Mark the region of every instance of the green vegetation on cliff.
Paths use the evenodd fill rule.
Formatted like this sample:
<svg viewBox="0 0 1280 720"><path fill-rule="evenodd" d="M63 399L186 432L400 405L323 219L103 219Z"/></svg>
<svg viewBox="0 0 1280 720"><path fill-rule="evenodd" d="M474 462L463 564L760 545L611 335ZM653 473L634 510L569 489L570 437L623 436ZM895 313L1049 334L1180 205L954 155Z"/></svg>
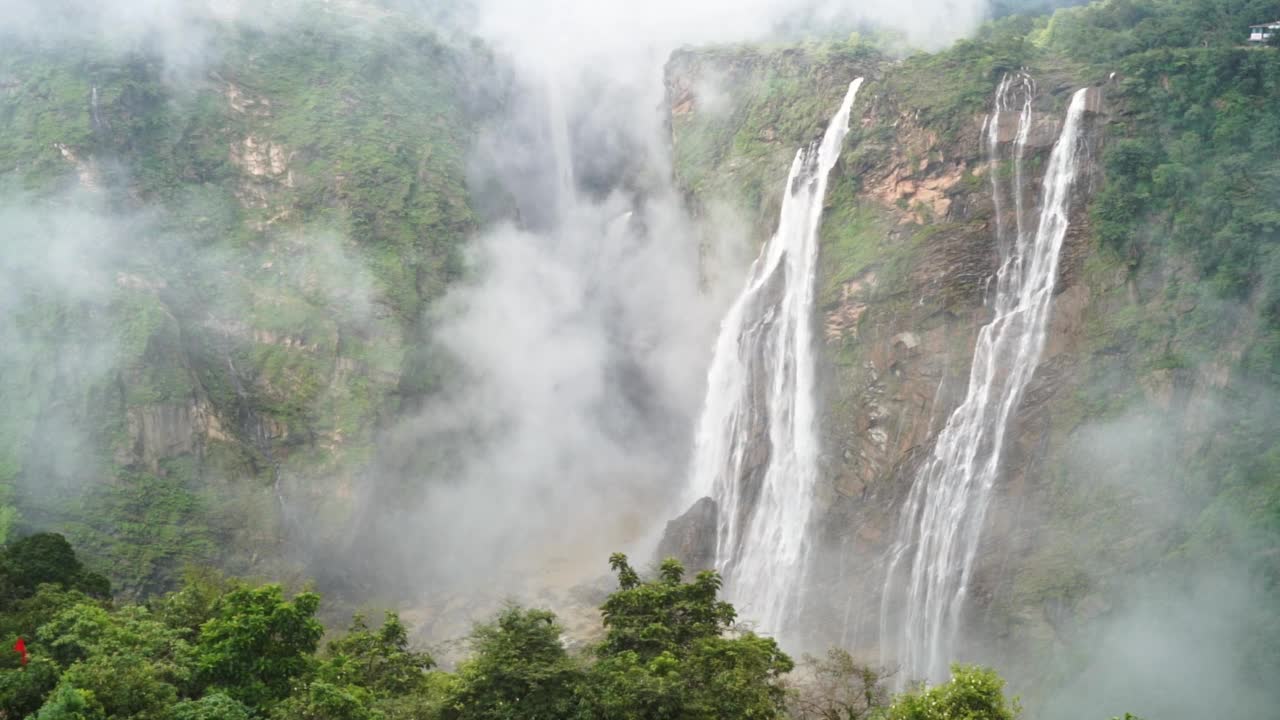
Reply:
<svg viewBox="0 0 1280 720"><path fill-rule="evenodd" d="M1280 339L1275 286L1280 228L1280 51L1245 43L1249 25L1280 18L1280 4L1268 1L1108 0L1037 17L1005 16L947 50L893 59L868 55L862 68L835 60L807 70L826 85L790 83L791 103L836 102L839 81L868 74L823 219L819 295L827 361L823 429L828 449L818 524L847 580L832 580L828 623L845 623L848 636L875 636L875 609L858 606L874 564L860 559L880 557L919 458L966 386L975 330L990 319L983 283L996 271L990 175L1010 185L1013 163L988 161L984 123L1001 76L1024 69L1037 83L1033 112L1042 136L1026 152L1031 198L1071 90L1096 86L1098 105L1089 112L1088 150L1077 189L1046 352L1008 437L1005 470L970 592L975 655L1004 658L1037 712L1066 717L1078 709L1079 696L1045 703L1053 687L1088 695L1132 671L1098 654L1098 643L1131 626L1159 626L1177 655L1190 643L1198 655L1175 669L1221 667L1239 687L1230 711L1246 716L1275 705L1266 677L1280 673L1280 628L1271 610L1280 602L1280 451ZM728 137L775 117L756 107L759 119L700 112L696 97L674 121L677 158L707 165L680 169L696 197L782 187L786 162L747 164L767 151L790 158L758 132L720 155L698 155L700 137ZM668 87L703 88L698 75L750 75L759 87L788 72L775 50L718 50L676 58ZM1182 618L1230 616L1210 639L1191 640L1177 627ZM1150 695L1143 702L1158 707L1192 707L1195 697ZM1159 685L1154 670L1128 689ZM807 136L786 137L792 152Z"/></svg>
<svg viewBox="0 0 1280 720"><path fill-rule="evenodd" d="M404 399L430 390L440 374L420 358L426 308L461 271L461 246L475 224L464 182L472 134L485 102L473 87L490 83L491 61L477 48L448 46L427 28L396 15L353 19L316 4L280 29L232 24L210 26L197 72L177 72L158 55L110 43L5 40L0 56L0 216L7 228L0 265L0 404L0 541L12 527L54 527L69 533L126 593L150 593L172 585L183 563L212 561L214 547L232 570L273 563L292 516L318 512L331 529L344 522L350 488L373 456L373 431Z"/></svg>
<svg viewBox="0 0 1280 720"><path fill-rule="evenodd" d="M732 47L679 51L667 65L668 91L673 107L673 146L676 180L703 209L721 203L752 219L757 232L768 234L780 206L781 185L798 147L819 137L852 78L874 74L882 53L867 42L855 42L787 48Z"/></svg>
<svg viewBox="0 0 1280 720"><path fill-rule="evenodd" d="M1241 678L1262 678L1280 673L1280 625L1268 608L1280 603L1280 566L1275 559L1280 536L1280 296L1275 289L1280 257L1280 50L1244 45L1248 25L1280 18L1280 2L1169 2L1110 2L1058 13L1040 36L1046 46L1087 66L1097 77L1117 73L1109 92L1120 111L1111 124L1102 163L1105 180L1092 205L1090 219L1098 242L1099 278L1122 266L1128 283L1100 301L1090 329L1097 352L1084 394L1091 411L1113 419L1139 411L1173 413L1175 420L1150 423L1164 438L1139 445L1154 454L1147 469L1129 466L1134 476L1163 472L1170 500L1161 531L1165 551L1138 561L1167 579L1194 576L1205 568L1233 568L1263 606L1237 609L1239 625L1246 627L1233 651ZM1097 537L1133 537L1118 517L1112 529ZM1174 464L1158 457L1160 447L1183 461ZM1193 581L1171 580L1184 588Z"/></svg>

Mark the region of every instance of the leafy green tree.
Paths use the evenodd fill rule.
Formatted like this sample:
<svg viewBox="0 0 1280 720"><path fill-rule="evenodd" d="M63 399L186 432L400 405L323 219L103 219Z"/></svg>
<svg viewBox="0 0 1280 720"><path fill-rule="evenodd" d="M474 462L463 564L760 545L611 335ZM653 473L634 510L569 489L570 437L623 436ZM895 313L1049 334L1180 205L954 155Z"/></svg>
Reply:
<svg viewBox="0 0 1280 720"><path fill-rule="evenodd" d="M610 566L618 576L619 590L610 595L602 606L603 623L607 631L606 637L599 649L601 655L607 656L633 650L645 661L663 653L687 650L694 640L719 636L731 628L736 618L736 611L730 603L718 600L721 580L718 574L709 571L700 573L692 583L682 583L684 569L678 561L670 558L661 564L658 580L651 582L642 582L623 554L617 553L610 557Z"/></svg>
<svg viewBox="0 0 1280 720"><path fill-rule="evenodd" d="M58 684L60 673L57 665L46 657L33 657L25 668L0 670L0 717L24 718L36 712L44 703L46 698Z"/></svg>
<svg viewBox="0 0 1280 720"><path fill-rule="evenodd" d="M0 551L0 609L6 608L14 602L32 596L42 584L56 584L68 590L78 590L95 598L108 598L110 594L110 583L104 576L86 570L65 538L57 533L38 533L13 542Z"/></svg>
<svg viewBox="0 0 1280 720"><path fill-rule="evenodd" d="M33 595L13 603L6 611L0 611L0 637L11 638L23 637L27 642L29 651L35 656L44 651L37 637L38 630L60 613L69 608L96 602L79 590L64 590L60 585L42 584ZM0 668L18 668L20 659L16 653L0 652Z"/></svg>
<svg viewBox="0 0 1280 720"><path fill-rule="evenodd" d="M35 720L106 720L106 716L101 706L94 697L92 692L71 687L67 685L60 685L35 716Z"/></svg>
<svg viewBox="0 0 1280 720"><path fill-rule="evenodd" d="M561 720L575 716L577 704L576 692L583 672L568 655L561 641L561 629L552 612L509 607L492 623L477 625L471 636L474 655L461 666L443 717L453 720Z"/></svg>
<svg viewBox="0 0 1280 720"><path fill-rule="evenodd" d="M84 603L65 608L40 628L38 649L63 668L59 686L88 693L107 718L166 718L169 707L178 699L179 689L190 685L195 660L192 648L172 629L154 619L146 608L130 605L112 613L97 604Z"/></svg>
<svg viewBox="0 0 1280 720"><path fill-rule="evenodd" d="M583 690L585 717L636 720L659 720L670 718L693 720L713 720L719 718L785 718L785 692L781 678L791 667L791 661L778 648L774 640L749 634L735 638L709 638L697 640L683 659L667 651L645 663L633 650L601 659L592 666Z"/></svg>
<svg viewBox="0 0 1280 720"><path fill-rule="evenodd" d="M434 663L430 655L410 650L407 630L395 613L387 613L383 625L376 630L369 627L363 616L357 615L346 635L327 644L325 661L320 664L309 682L276 708L272 717L290 720L361 720L385 717L384 706L391 706L394 712L414 710L408 717L425 717L430 715L427 704L420 702L428 690L427 671Z"/></svg>
<svg viewBox="0 0 1280 720"><path fill-rule="evenodd" d="M198 677L206 685L224 690L232 697L251 707L266 708L289 695L294 680L314 668L313 656L324 629L314 617L321 598L312 592L299 593L292 601L285 600L281 586L267 585L254 589L242 588L231 591L220 603L218 614L202 626L198 643Z"/></svg>
<svg viewBox="0 0 1280 720"><path fill-rule="evenodd" d="M456 695L459 682L457 676L451 673L436 671L427 674L423 687L414 693L389 697L379 701L376 707L386 720L433 720L444 717L450 702Z"/></svg>
<svg viewBox="0 0 1280 720"><path fill-rule="evenodd" d="M79 662L112 663L134 666L146 665L150 675L179 689L187 689L191 684L196 660L195 649L181 637L178 631L157 620L147 608L139 606L126 606L112 613L97 605L81 604L64 610L39 630L38 637L53 659L65 667ZM99 699L106 707L108 700L99 692Z"/></svg>
<svg viewBox="0 0 1280 720"><path fill-rule="evenodd" d="M408 632L397 614L388 612L381 627L376 630L371 629L360 614L355 617L347 635L329 643L327 650L329 657L318 673L323 680L338 684L348 683L362 686L384 696L402 695L415 692L423 687L426 680L426 671L435 666L430 654L414 651L409 648Z"/></svg>
<svg viewBox="0 0 1280 720"><path fill-rule="evenodd" d="M110 655L96 655L73 664L62 675L59 688L71 688L95 700L95 707L100 708L107 720L168 720L170 707L178 701L177 689L168 682L156 665L149 663L142 656L123 654Z"/></svg>
<svg viewBox="0 0 1280 720"><path fill-rule="evenodd" d="M248 708L224 693L216 692L204 696L197 700L187 700L179 703L171 708L171 720L250 720L251 714Z"/></svg>
<svg viewBox="0 0 1280 720"><path fill-rule="evenodd" d="M794 665L773 640L745 632L731 636L736 615L733 605L718 599L721 578L713 572L701 572L692 583L683 582L684 569L676 560L663 561L657 579L643 583L624 555L615 554L610 561L621 587L602 605L606 637L596 649L597 662L591 667L582 689L584 717L634 720L740 718L783 718L786 694L782 678Z"/></svg>
<svg viewBox="0 0 1280 720"><path fill-rule="evenodd" d="M204 568L190 568L185 571L183 584L178 590L152 600L149 604L155 616L167 625L178 631L184 639L195 643L203 625L219 613L224 599L234 590L244 589L245 585L240 581L227 578L216 570Z"/></svg>
<svg viewBox="0 0 1280 720"><path fill-rule="evenodd" d="M373 695L365 689L354 685L340 686L319 680L307 684L305 689L279 704L271 714L272 720L373 720L382 716L372 711Z"/></svg>
<svg viewBox="0 0 1280 720"><path fill-rule="evenodd" d="M933 688L920 688L898 695L883 716L884 720L1015 720L1020 712L1017 700L1009 701L1004 697L1004 682L993 670L957 664L952 666L952 679Z"/></svg>

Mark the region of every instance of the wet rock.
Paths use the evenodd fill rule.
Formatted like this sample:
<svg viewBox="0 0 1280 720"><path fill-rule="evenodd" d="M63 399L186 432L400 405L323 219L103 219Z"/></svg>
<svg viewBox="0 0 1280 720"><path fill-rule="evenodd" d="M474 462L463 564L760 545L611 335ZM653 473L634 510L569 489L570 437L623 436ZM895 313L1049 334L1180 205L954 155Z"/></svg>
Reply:
<svg viewBox="0 0 1280 720"><path fill-rule="evenodd" d="M892 338L893 345L900 345L909 351L914 350L919 346L920 342L919 338L914 333L908 332L902 332Z"/></svg>
<svg viewBox="0 0 1280 720"><path fill-rule="evenodd" d="M227 439L220 422L207 403L193 401L185 404L155 404L132 406L126 410L128 446L117 453L116 461L123 465L141 465L157 473L162 459L197 453L206 438Z"/></svg>
<svg viewBox="0 0 1280 720"><path fill-rule="evenodd" d="M718 515L718 505L708 496L697 501L684 514L668 523L657 551L657 560L673 557L682 562L689 574L715 568Z"/></svg>
<svg viewBox="0 0 1280 720"><path fill-rule="evenodd" d="M1104 105L1104 93L1102 87L1091 87L1086 90L1084 112L1087 114L1101 114L1105 112Z"/></svg>
<svg viewBox="0 0 1280 720"><path fill-rule="evenodd" d="M1027 135L1026 146L1030 149L1049 149L1056 143L1060 134L1062 125L1062 118L1056 115L1033 113L1031 125Z"/></svg>
<svg viewBox="0 0 1280 720"><path fill-rule="evenodd" d="M1030 125L1026 142L1028 148L1044 148L1051 147L1056 141L1060 130L1061 122L1060 117L1050 114L1032 111L1030 117ZM1016 142L1021 114L1020 111L1009 110L997 114L996 123L997 143L1006 144Z"/></svg>

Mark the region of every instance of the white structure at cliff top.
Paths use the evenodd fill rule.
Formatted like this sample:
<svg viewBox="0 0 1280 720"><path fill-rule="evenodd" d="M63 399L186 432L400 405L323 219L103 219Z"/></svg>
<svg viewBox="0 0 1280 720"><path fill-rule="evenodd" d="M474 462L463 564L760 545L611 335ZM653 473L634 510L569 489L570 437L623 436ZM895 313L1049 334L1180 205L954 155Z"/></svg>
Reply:
<svg viewBox="0 0 1280 720"><path fill-rule="evenodd" d="M1275 35L1280 32L1280 19L1274 22L1263 24L1250 26L1250 34L1248 38L1250 42L1263 43L1267 42Z"/></svg>

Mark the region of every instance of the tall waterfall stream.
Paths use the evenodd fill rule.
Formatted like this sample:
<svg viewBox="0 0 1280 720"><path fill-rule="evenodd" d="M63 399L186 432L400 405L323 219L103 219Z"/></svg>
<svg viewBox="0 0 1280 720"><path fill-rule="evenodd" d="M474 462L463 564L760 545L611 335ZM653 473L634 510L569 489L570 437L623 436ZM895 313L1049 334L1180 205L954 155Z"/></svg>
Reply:
<svg viewBox="0 0 1280 720"><path fill-rule="evenodd" d="M782 204L779 228L751 266L748 281L722 322L708 376L708 391L697 431L691 483L695 498L711 496L719 506L716 555L730 597L738 604L742 616L774 634L782 629L803 574L808 545L808 526L814 498L819 447L815 412L813 319L819 226L830 172L838 160L848 130L852 106L863 79L852 81L842 104L820 140L798 151L791 168Z"/></svg>
<svg viewBox="0 0 1280 720"><path fill-rule="evenodd" d="M993 318L978 334L966 396L940 432L930 458L921 466L901 512L896 539L889 552L881 612L881 661L898 666L900 680L924 679L933 682L946 679L948 663L953 660L961 612L970 588L971 572L1011 418L1039 362L1045 340L1061 248L1067 231L1070 199L1077 174L1086 89L1075 92L1044 175L1038 222L1033 230L1024 221L1023 159L1032 121L1031 98L1035 91L1028 77L1006 78L998 88L986 138L999 219L1002 201L997 171L999 114L1011 112L1015 97L1022 100L1013 152L1013 197L1017 221L1012 229L997 221L997 245L1001 255L993 302Z"/></svg>

